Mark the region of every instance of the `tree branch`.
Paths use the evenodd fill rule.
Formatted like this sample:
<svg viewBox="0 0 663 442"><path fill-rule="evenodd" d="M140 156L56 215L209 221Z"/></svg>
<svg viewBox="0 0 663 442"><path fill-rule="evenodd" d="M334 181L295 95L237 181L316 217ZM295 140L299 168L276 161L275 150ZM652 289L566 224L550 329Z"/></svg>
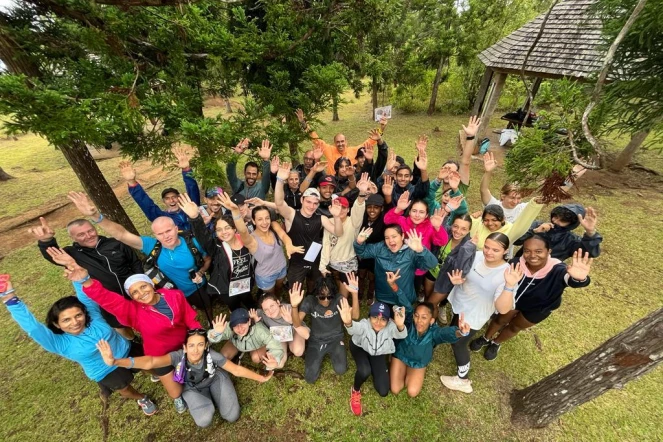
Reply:
<svg viewBox="0 0 663 442"><path fill-rule="evenodd" d="M593 135L588 125L588 119L591 112L598 103L600 99L600 95L613 61L616 52L621 42L626 35L644 7L647 0L639 0L632 12L629 18L611 45L607 53L590 101L585 110L582 117L582 128L585 136L597 153L600 161L605 154L599 142Z"/></svg>
<svg viewBox="0 0 663 442"><path fill-rule="evenodd" d="M572 152L573 159L575 163L580 165L588 169L593 170L597 170L601 169L601 165L590 164L580 159L577 153L577 150L574 142L573 131L567 128L567 134L570 144Z"/></svg>
<svg viewBox="0 0 663 442"><path fill-rule="evenodd" d="M188 4L197 2L197 0L96 0L97 5L98 4L128 7L146 7L177 6L183 4Z"/></svg>

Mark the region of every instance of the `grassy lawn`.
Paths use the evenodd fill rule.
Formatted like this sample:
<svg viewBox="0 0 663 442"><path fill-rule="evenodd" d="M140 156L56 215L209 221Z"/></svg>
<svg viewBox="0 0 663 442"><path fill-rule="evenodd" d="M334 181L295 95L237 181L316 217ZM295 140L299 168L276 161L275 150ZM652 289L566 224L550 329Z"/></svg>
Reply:
<svg viewBox="0 0 663 442"><path fill-rule="evenodd" d="M509 420L508 393L513 389L528 386L592 349L643 316L663 305L660 282L663 278L663 258L651 252L651 244L663 243L663 197L653 190L622 188L617 191L582 189L576 200L599 209L599 228L605 239L603 250L592 271L593 283L586 289L567 291L563 305L548 320L504 345L497 360L489 364L479 354L472 356L473 395L444 390L437 376L454 373L455 365L449 345L438 346L420 397L412 399L403 394L380 399L368 381L363 388L365 417L357 418L350 413L348 402L355 367L349 354L349 371L341 377L334 375L328 361L324 364L321 379L313 386L287 376L262 385L246 380L235 380L242 408L242 418L232 426L217 419L211 429L198 430L189 415L177 416L163 388L149 382L147 375L138 375L136 385L156 400L163 410L151 418L143 416L134 403L112 396L108 414L108 441L243 440L338 440L561 441L623 441L660 440L663 417L663 371L659 369L617 391L612 391L562 417L558 422L543 430L514 429ZM5 312L0 312L0 326L5 331L0 338L2 376L0 383L1 440L100 441L103 437L98 390L77 365L42 350L21 331ZM19 179L0 184L0 217L13 215L80 186L62 156L37 137L28 134L17 141L0 141L4 169ZM0 263L0 273L11 273L20 295L40 320L54 300L73 292L59 269L45 262L32 244L9 253ZM455 157L456 133L467 117L449 116L401 115L397 111L388 126L385 140L410 162L417 135L430 135L431 174L448 158ZM331 115L322 115L327 125L318 131L327 140L342 131L350 143L360 143L374 124L370 119L370 102L364 97L346 104L340 111L341 122L331 122ZM470 207L480 208L478 189L482 164L474 161ZM140 230L148 232L148 224L131 199L122 201ZM660 154L648 152L637 158L642 164L661 170ZM117 181L115 160L101 162L102 170L113 185ZM149 190L154 198L168 184L183 188L179 176ZM290 359L287 367L303 373L303 360ZM501 174L492 183L495 190L501 185ZM58 238L66 244L66 235L60 232ZM542 344L537 349L534 333Z"/></svg>

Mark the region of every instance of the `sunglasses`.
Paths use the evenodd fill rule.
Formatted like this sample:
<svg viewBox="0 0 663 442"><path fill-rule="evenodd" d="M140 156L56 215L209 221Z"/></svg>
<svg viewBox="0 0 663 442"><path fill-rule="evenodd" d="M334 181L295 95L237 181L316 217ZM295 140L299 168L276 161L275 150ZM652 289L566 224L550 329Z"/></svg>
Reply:
<svg viewBox="0 0 663 442"><path fill-rule="evenodd" d="M206 336L207 332L207 330L202 328L197 328L199 329L191 329L187 331L187 336L191 336L195 335Z"/></svg>
<svg viewBox="0 0 663 442"><path fill-rule="evenodd" d="M323 295L317 296L317 298L322 301L327 300L331 300L335 297L331 295L323 296L325 295Z"/></svg>

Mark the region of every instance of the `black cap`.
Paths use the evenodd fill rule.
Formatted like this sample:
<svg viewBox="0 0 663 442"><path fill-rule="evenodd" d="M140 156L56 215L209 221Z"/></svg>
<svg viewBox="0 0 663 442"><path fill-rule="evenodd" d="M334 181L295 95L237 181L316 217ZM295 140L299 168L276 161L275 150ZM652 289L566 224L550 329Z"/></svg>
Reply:
<svg viewBox="0 0 663 442"><path fill-rule="evenodd" d="M165 189L161 192L161 196L162 200L166 195L170 193L174 193L179 196L180 194L180 192L176 189L171 187Z"/></svg>
<svg viewBox="0 0 663 442"><path fill-rule="evenodd" d="M366 199L365 204L368 205L380 206L384 206L384 199L381 195L376 193L377 194L372 194Z"/></svg>
<svg viewBox="0 0 663 442"><path fill-rule="evenodd" d="M231 197L231 201L237 205L238 206L245 204L246 199L244 195L237 193L239 194L236 194Z"/></svg>

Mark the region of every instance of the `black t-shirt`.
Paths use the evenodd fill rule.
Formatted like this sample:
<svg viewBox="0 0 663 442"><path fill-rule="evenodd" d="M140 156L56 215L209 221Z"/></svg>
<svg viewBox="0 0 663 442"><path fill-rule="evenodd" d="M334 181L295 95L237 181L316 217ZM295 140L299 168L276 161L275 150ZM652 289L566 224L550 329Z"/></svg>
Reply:
<svg viewBox="0 0 663 442"><path fill-rule="evenodd" d="M287 232L291 239L294 246L303 246L305 250L305 254L293 254L290 260L291 264L294 262L300 264L304 261L304 257L306 252L314 241L321 245L322 243L322 226L321 215L315 213L309 218L304 217L299 211L296 211L292 223L290 230ZM319 252L315 262L318 262L320 258Z"/></svg>
<svg viewBox="0 0 663 442"><path fill-rule="evenodd" d="M323 307L319 302L316 296L312 295L308 295L302 302L299 310L311 316L311 331L309 341L319 343L330 343L337 340L343 340L343 325L338 308L342 296L337 294L328 307Z"/></svg>

